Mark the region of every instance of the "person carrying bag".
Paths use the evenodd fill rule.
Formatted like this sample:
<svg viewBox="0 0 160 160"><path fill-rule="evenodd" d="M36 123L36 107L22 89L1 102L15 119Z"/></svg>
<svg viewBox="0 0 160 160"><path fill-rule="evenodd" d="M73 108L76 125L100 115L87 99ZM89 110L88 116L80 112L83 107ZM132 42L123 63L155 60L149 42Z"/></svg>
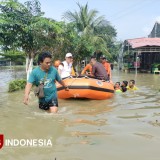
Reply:
<svg viewBox="0 0 160 160"><path fill-rule="evenodd" d="M48 74L47 72L42 83L41 81L40 84L36 87L34 91L36 97L37 96L39 98L44 98L45 97L44 90L44 84L47 78L47 74Z"/></svg>
<svg viewBox="0 0 160 160"><path fill-rule="evenodd" d="M62 85L66 91L68 91L68 87L63 81L59 75L57 69L51 65L52 59L52 57L50 53L48 52L44 52L41 54L39 54L38 61L39 66L34 69L33 70L30 75L25 88L24 103L25 104L27 105L28 104L30 91L32 87L35 83L36 86L38 86L35 90L35 95L38 97L39 101L39 108L43 110L46 110L51 113L56 113L58 110L58 101L57 90L55 82L56 81Z"/></svg>

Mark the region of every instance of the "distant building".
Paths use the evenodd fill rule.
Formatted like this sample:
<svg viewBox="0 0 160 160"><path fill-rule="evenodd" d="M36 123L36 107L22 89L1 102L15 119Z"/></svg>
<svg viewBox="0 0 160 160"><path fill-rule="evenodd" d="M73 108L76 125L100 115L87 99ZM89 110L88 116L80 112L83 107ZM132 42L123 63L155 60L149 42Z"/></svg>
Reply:
<svg viewBox="0 0 160 160"><path fill-rule="evenodd" d="M0 58L0 66L9 66L10 65L10 61L8 60L1 60Z"/></svg>
<svg viewBox="0 0 160 160"><path fill-rule="evenodd" d="M138 68L141 70L152 71L152 68L153 64L158 63L160 63L160 38L137 38L133 39L128 39L124 41L122 48L121 59L123 56L123 64L128 65L126 66L130 69Z"/></svg>
<svg viewBox="0 0 160 160"><path fill-rule="evenodd" d="M156 22L151 32L148 36L148 38L142 38L128 39L123 42L121 52L120 50L119 57L119 67L120 69L124 68L133 69L138 68L139 70L148 71L146 72L150 71L152 72L154 68L154 66L159 66L158 69L160 69L160 22Z"/></svg>

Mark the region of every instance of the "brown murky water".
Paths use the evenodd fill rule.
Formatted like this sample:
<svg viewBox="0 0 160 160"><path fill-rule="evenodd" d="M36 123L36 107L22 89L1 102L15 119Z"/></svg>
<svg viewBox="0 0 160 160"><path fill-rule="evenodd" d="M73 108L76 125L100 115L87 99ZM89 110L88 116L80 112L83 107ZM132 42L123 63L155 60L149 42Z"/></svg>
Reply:
<svg viewBox="0 0 160 160"><path fill-rule="evenodd" d="M135 79L140 90L136 92L129 92L121 94L116 94L112 99L96 101L97 100L59 100L59 114L48 114L38 109L37 105L37 101L32 92L30 98L30 105L26 106L22 104L23 95L23 91L12 93L7 93L7 84L14 76L13 71L1 70L0 73L1 80L0 87L0 134L4 134L5 139L50 139L52 142L52 147L8 147L4 146L0 151L0 159L5 160L85 160L136 160L159 160L160 154L160 83L160 75L146 74L139 74L136 76L132 73L126 73L113 71L113 82L125 80ZM20 77L23 72L18 72Z"/></svg>

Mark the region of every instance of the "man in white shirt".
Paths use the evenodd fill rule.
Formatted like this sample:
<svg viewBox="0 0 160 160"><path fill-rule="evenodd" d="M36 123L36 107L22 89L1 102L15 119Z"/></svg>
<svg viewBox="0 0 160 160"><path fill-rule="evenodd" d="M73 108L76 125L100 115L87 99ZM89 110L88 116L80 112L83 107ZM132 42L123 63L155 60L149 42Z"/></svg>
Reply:
<svg viewBox="0 0 160 160"><path fill-rule="evenodd" d="M65 57L65 61L62 62L62 64L60 64L58 68L58 72L61 77L61 78L65 78L70 76L71 75L72 67L72 59L73 57L71 53L67 53Z"/></svg>

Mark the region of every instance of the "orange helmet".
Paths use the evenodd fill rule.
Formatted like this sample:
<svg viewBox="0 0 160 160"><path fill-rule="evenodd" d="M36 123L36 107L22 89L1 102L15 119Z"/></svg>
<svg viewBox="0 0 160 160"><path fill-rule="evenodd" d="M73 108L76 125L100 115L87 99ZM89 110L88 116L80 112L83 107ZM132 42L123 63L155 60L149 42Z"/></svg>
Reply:
<svg viewBox="0 0 160 160"><path fill-rule="evenodd" d="M60 60L56 60L54 63L54 66L57 67L60 65L61 61Z"/></svg>

